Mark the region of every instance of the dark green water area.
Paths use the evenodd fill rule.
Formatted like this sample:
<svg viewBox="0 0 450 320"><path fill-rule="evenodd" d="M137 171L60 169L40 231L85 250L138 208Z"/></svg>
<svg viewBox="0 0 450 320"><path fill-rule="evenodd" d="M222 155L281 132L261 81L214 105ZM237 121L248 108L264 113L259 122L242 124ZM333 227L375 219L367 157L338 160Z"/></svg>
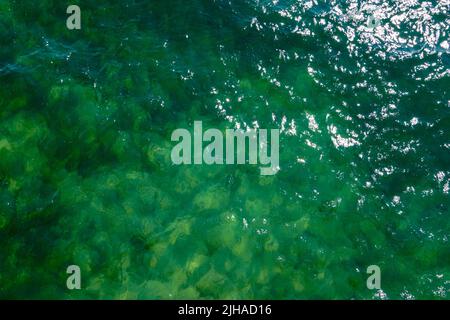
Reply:
<svg viewBox="0 0 450 320"><path fill-rule="evenodd" d="M450 10L448 1L377 1L201 0L71 1L49 0L0 0L0 298L17 299L196 299L448 299L450 295L450 134ZM171 161L171 133L178 128L191 128L195 120L210 128L280 128L280 170L276 175L262 176L257 165L173 165ZM75 3L81 8L82 30L66 29L67 7ZM80 266L82 290L67 290L67 266ZM377 264L381 270L381 290L368 290L366 268Z"/></svg>

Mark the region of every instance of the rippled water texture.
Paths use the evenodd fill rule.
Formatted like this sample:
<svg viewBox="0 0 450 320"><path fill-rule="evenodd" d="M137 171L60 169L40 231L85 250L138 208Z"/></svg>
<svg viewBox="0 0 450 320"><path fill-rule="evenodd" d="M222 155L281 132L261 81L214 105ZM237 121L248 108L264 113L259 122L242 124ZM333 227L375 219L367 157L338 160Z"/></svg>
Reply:
<svg viewBox="0 0 450 320"><path fill-rule="evenodd" d="M82 30L66 30L66 1L4 0L0 2L0 288L1 298L146 298L401 299L448 298L450 294L449 141L450 109L450 1L237 1L203 0L127 1L81 0ZM173 166L170 160L172 130L191 127L195 119L212 128L280 128L280 173L261 177L258 166ZM69 291L66 287L66 266L79 264L82 274L82 290ZM381 267L381 291L366 289L366 268L372 264Z"/></svg>

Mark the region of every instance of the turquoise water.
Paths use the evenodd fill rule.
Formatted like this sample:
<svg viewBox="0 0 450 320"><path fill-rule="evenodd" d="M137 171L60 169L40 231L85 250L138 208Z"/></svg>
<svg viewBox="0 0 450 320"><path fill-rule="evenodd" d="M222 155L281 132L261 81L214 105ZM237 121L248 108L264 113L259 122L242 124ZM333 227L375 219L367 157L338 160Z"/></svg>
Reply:
<svg viewBox="0 0 450 320"><path fill-rule="evenodd" d="M0 298L111 299L177 299L181 298L272 299L448 299L450 292L449 148L450 102L449 1L258 1L254 0L80 1L82 30L66 29L66 8L73 2L61 1L1 0L0 13ZM190 128L197 119L210 128L280 128L280 171L274 176L261 176L257 165L174 166L170 160L171 134L176 128ZM366 268L377 264L381 270L381 291L366 288ZM67 290L67 266L80 266L82 290Z"/></svg>

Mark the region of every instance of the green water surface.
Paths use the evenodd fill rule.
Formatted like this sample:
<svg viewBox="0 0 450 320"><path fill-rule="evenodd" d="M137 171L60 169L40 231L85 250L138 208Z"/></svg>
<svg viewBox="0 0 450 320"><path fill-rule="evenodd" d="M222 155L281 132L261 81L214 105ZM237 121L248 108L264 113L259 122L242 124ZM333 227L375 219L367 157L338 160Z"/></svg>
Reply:
<svg viewBox="0 0 450 320"><path fill-rule="evenodd" d="M446 1L394 1L192 0L65 1L0 0L0 298L17 299L196 299L447 299L450 295L450 207L449 194L450 172L450 94L449 7ZM190 128L197 119L207 128L280 128L280 171L274 176L262 176L257 165L172 165L170 135L176 128ZM66 7L72 4L81 6L82 30L66 29ZM66 267L77 264L81 270L82 290L66 289ZM366 268L372 264L381 267L381 290L368 290ZM379 19L379 26L371 29L366 22L372 13Z"/></svg>

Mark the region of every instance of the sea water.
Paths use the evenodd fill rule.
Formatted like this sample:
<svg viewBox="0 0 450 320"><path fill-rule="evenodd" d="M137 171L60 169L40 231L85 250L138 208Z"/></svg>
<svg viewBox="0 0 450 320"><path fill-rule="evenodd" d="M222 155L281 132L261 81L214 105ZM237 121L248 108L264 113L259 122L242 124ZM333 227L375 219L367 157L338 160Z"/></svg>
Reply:
<svg viewBox="0 0 450 320"><path fill-rule="evenodd" d="M149 298L296 299L440 299L449 297L450 284L449 153L450 98L449 1L368 1L208 0L124 1L88 0L80 2L81 29L66 28L68 2L52 0L4 0L0 2L0 288L1 298L90 298L145 299ZM279 171L276 175L262 176L257 165L173 165L171 133L178 128L189 128L199 120L206 129L280 129ZM79 267L81 289L69 290L66 284L68 266ZM368 289L367 267L379 266L381 289Z"/></svg>

